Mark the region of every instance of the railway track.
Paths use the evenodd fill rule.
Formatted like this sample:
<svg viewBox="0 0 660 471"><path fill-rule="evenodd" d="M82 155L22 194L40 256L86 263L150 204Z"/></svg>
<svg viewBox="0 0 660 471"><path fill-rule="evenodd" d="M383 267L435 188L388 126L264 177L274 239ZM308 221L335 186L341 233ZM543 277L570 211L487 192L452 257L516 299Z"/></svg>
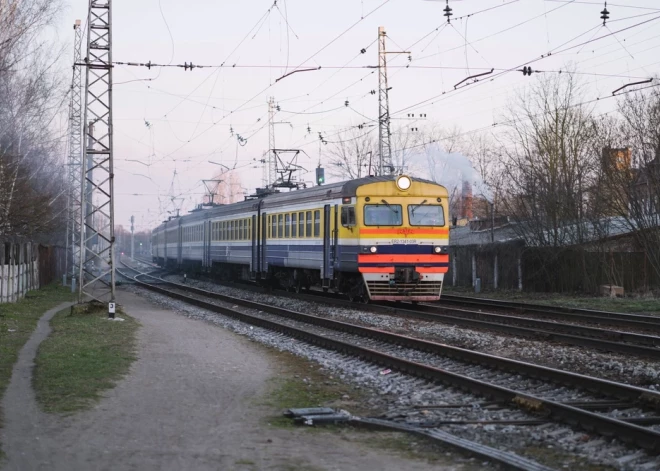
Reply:
<svg viewBox="0 0 660 471"><path fill-rule="evenodd" d="M613 437L655 453L660 453L660 394L650 390L486 354L478 352L296 312L277 307L232 297L166 281L144 274L131 275L143 287L199 307L255 325L279 332L306 342L355 356L376 364L437 383L443 383L493 400L517 411L523 410L532 413L534 419L558 421L609 437ZM525 420L513 413L513 421ZM252 312L242 312L239 306ZM222 303L231 303L231 309Z"/></svg>
<svg viewBox="0 0 660 471"><path fill-rule="evenodd" d="M441 300L438 304L445 305L456 305L494 309L513 311L519 314L526 314L532 316L565 320L573 322L595 323L596 324L618 326L629 328L637 328L641 330L660 332L660 316L654 316L582 309L583 308L560 307L538 304L470 297L443 294Z"/></svg>
<svg viewBox="0 0 660 471"><path fill-rule="evenodd" d="M419 304L399 303L395 305L387 303L356 304L333 294L312 290L304 293L277 292L278 296L286 296L313 302L324 302L332 305L362 310L382 314L404 316L409 318L498 332L516 336L555 342L652 359L660 359L660 336L644 333L628 332L570 323L564 323L502 314L498 313L446 307L436 304ZM267 292L264 288L253 285L228 283L228 285L259 292ZM633 329L640 327L634 322L628 328ZM568 318L580 323L580 319ZM622 316L619 325L624 325ZM660 323L657 330L660 332Z"/></svg>

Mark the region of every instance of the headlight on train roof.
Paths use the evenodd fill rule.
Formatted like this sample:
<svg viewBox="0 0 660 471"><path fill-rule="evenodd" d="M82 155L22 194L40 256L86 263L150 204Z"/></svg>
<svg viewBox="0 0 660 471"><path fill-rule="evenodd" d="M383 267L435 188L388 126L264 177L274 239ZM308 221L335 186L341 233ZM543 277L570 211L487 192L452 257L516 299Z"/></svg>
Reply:
<svg viewBox="0 0 660 471"><path fill-rule="evenodd" d="M402 191L406 191L411 188L412 181L410 177L404 175L400 175L396 180L396 184L398 189Z"/></svg>

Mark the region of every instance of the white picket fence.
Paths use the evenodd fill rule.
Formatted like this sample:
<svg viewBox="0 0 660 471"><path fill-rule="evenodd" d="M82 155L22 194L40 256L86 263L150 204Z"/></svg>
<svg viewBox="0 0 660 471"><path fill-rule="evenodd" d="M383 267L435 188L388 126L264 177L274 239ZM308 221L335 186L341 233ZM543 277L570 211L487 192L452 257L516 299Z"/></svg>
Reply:
<svg viewBox="0 0 660 471"><path fill-rule="evenodd" d="M37 245L27 242L16 243L12 242L0 243L0 303L15 302L23 298L29 290L37 289L40 287L39 264L39 253Z"/></svg>

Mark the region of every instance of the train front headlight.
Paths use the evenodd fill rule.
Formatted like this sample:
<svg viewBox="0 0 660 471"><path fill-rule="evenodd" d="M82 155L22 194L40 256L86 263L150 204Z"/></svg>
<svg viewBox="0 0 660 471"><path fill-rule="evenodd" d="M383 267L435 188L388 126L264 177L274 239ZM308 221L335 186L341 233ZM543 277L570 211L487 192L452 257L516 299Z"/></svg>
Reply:
<svg viewBox="0 0 660 471"><path fill-rule="evenodd" d="M402 191L406 191L411 188L412 181L410 177L403 175L402 175L397 178L396 183L398 189Z"/></svg>
<svg viewBox="0 0 660 471"><path fill-rule="evenodd" d="M377 251L377 247L375 246L371 246L369 250L370 250L371 253L376 253Z"/></svg>
<svg viewBox="0 0 660 471"><path fill-rule="evenodd" d="M433 247L435 248L433 249L435 254L438 254L442 253L443 249L443 248L439 246L435 246L437 247Z"/></svg>

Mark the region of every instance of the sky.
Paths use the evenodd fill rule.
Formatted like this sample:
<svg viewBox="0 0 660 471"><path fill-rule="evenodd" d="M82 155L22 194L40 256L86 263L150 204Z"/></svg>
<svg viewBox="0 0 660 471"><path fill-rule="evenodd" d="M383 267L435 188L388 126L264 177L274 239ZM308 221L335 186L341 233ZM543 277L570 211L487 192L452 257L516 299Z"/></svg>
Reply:
<svg viewBox="0 0 660 471"><path fill-rule="evenodd" d="M113 73L115 224L128 226L131 215L135 216L137 231L152 229L180 207L182 215L203 200L205 189L202 180L212 178L224 168L209 161L234 169L246 193L262 185L262 159L269 146L268 101L272 96L276 105L275 147L301 150L299 179L312 184L315 170L327 151L318 136L332 144L347 130L363 125L364 132L377 136L378 74L372 67L378 64L378 27L386 28L390 110L393 129L425 128L460 129L465 135L499 129L508 104L542 75L559 73L571 67L580 75L586 100L601 98L595 105L597 114L612 111L616 104L611 92L623 85L658 75L660 60L660 3L656 0L622 0L606 5L610 15L605 26L600 17L605 3L592 0L448 0L453 14L450 24L442 14L447 2L430 0L276 0L142 0L113 2L113 61L179 65L186 63L213 67L185 70L181 67L157 68L115 66ZM56 39L65 44L64 70L71 65L73 54L73 22L79 18L86 24L88 1L69 0L56 25ZM473 84L471 79L455 88L465 78L495 69ZM517 70L526 64L538 71L527 77ZM465 164L460 155L456 157L457 168Z"/></svg>

